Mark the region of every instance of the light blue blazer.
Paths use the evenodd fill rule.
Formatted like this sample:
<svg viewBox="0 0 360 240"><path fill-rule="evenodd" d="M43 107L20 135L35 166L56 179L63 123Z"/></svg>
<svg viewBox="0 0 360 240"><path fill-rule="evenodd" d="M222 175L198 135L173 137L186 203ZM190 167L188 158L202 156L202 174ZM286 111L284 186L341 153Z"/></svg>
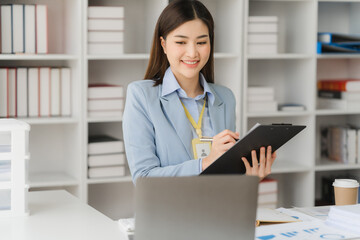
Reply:
<svg viewBox="0 0 360 240"><path fill-rule="evenodd" d="M128 85L126 102L123 119L123 134L127 159L134 183L138 177L155 176L188 176L200 174L200 159L193 159L191 142L192 138L191 125L185 114L183 107L176 92L174 92L165 96L161 96L162 90L162 85L154 86L154 80L139 80ZM209 114L215 135L225 129L229 129L235 132L235 99L231 90L225 87L213 84L208 84L215 97L214 104L208 103Z"/></svg>

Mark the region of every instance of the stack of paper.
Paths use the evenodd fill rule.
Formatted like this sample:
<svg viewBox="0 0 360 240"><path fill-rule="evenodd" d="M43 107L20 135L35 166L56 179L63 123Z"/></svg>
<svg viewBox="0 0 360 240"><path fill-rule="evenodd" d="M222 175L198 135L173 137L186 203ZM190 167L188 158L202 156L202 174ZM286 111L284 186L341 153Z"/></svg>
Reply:
<svg viewBox="0 0 360 240"><path fill-rule="evenodd" d="M277 101L274 100L275 96L274 91L274 87L260 86L252 86L248 87L248 93L247 97L248 103L248 112L262 112L277 111L278 105L277 106Z"/></svg>
<svg viewBox="0 0 360 240"><path fill-rule="evenodd" d="M277 48L278 40L278 16L249 16L248 33L248 54L274 54L278 52L278 46Z"/></svg>
<svg viewBox="0 0 360 240"><path fill-rule="evenodd" d="M329 226L341 229L355 234L360 235L360 204L355 205L335 206L331 206L327 220L325 221Z"/></svg>

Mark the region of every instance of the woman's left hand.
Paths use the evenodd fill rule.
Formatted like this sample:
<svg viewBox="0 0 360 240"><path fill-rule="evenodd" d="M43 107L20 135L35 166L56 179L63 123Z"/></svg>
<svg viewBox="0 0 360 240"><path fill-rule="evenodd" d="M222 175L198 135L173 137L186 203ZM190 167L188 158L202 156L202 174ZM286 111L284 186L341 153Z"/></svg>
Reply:
<svg viewBox="0 0 360 240"><path fill-rule="evenodd" d="M242 157L242 161L243 161L246 168L246 175L254 176L258 176L261 180L267 176L271 173L271 167L276 157L276 152L272 152L271 146L268 146L265 154L265 147L261 147L260 150L260 158L258 162L257 157L257 155L255 150L251 150L252 160L252 168L250 165L248 161L245 157Z"/></svg>

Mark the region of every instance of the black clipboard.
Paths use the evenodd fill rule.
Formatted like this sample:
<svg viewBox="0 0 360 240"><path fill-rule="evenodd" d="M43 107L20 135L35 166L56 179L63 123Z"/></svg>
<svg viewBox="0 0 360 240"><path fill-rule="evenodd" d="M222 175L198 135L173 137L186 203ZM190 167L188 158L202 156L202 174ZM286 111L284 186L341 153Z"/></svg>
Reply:
<svg viewBox="0 0 360 240"><path fill-rule="evenodd" d="M276 151L278 149L287 142L304 129L306 126L301 125L281 124L273 124L271 125L260 125L251 131L241 139L236 142L234 146L227 151L216 160L208 167L204 171L200 173L200 175L213 174L244 174L246 171L245 165L241 159L241 157L246 157L250 164L252 166L251 150L257 150L257 156L259 156L259 152L261 147L272 146L272 151Z"/></svg>

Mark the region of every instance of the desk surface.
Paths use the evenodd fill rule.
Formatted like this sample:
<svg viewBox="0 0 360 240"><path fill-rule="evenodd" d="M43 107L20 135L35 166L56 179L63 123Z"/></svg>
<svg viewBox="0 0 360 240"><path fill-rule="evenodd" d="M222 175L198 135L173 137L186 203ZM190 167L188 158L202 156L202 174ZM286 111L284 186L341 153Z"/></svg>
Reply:
<svg viewBox="0 0 360 240"><path fill-rule="evenodd" d="M13 240L64 240L77 240L81 239L90 240L97 240L101 239L114 240L125 240L126 238L120 230L116 222L107 217L93 208L83 203L78 199L69 193L63 190L56 191L29 192L29 202L30 216L22 217L0 217L0 239Z"/></svg>

